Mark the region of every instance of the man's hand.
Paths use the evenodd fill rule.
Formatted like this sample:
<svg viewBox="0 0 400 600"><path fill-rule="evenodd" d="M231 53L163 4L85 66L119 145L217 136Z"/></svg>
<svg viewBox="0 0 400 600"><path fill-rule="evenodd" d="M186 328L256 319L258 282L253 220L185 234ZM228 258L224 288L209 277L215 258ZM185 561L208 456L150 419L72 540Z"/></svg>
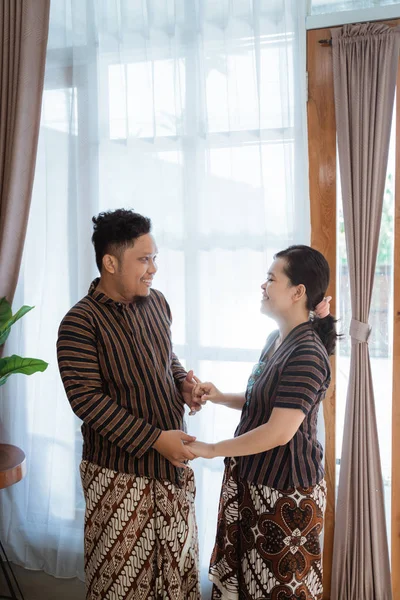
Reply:
<svg viewBox="0 0 400 600"><path fill-rule="evenodd" d="M163 431L152 447L156 450L176 467L186 468L187 466L184 461L195 459L196 457L188 448L187 444L196 440L196 437L191 436L180 430L172 430L168 431Z"/></svg>
<svg viewBox="0 0 400 600"><path fill-rule="evenodd" d="M202 407L200 403L195 400L192 395L193 390L196 384L201 383L201 382L194 374L193 370L190 370L187 374L186 378L182 382L179 388L185 402L189 406L190 410L190 414L194 414L199 411Z"/></svg>

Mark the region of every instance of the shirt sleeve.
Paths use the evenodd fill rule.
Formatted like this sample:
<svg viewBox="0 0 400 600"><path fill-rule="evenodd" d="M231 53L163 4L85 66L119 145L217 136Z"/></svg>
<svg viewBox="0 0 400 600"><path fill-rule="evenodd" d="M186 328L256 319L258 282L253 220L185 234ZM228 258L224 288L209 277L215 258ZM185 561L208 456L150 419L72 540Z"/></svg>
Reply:
<svg viewBox="0 0 400 600"><path fill-rule="evenodd" d="M306 416L308 414L319 397L320 393L328 388L329 380L329 369L326 359L320 351L310 346L304 346L294 350L283 369L275 398L274 407L300 409Z"/></svg>
<svg viewBox="0 0 400 600"><path fill-rule="evenodd" d="M171 367L173 375L176 385L180 385L183 382L187 375L187 372L181 364L177 356L173 353L172 352Z"/></svg>
<svg viewBox="0 0 400 600"><path fill-rule="evenodd" d="M151 448L161 434L161 430L148 423L145 419L136 417L124 408L120 406L108 395L104 393L98 360L95 332L87 316L77 312L66 316L60 326L57 344L57 355L60 373L68 399L75 414L88 425L109 441L138 458Z"/></svg>
<svg viewBox="0 0 400 600"><path fill-rule="evenodd" d="M176 385L179 386L186 377L187 376L187 372L181 364L178 358L175 353L172 353L171 362L171 368ZM170 307L164 296L163 297L163 301L164 299L168 319L169 321L169 328L172 323L172 315Z"/></svg>

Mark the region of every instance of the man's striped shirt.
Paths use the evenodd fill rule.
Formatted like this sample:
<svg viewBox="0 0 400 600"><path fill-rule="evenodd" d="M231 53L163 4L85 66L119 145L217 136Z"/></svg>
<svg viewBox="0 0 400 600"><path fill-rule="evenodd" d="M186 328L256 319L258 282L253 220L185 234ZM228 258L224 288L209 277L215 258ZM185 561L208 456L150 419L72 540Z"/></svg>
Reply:
<svg viewBox="0 0 400 600"><path fill-rule="evenodd" d="M330 364L326 350L310 322L306 322L293 329L272 356L268 358L269 352L276 342L279 332L275 332L270 335L265 346L249 380L246 392L246 400L235 436L245 433L266 423L275 407L299 409L305 414L305 418L291 441L287 444L259 454L239 458L240 476L248 481L278 489L285 489L314 486L324 477L322 445L317 441L317 421L319 406L325 395L330 382Z"/></svg>
<svg viewBox="0 0 400 600"><path fill-rule="evenodd" d="M127 304L118 303L96 290L98 279L92 283L88 294L69 311L60 324L57 351L60 373L72 409L82 421L83 447L83 459L116 471L172 481L178 484L181 470L176 468L152 447L163 430L184 429L184 401L177 387L186 377L186 372L172 351L171 332L171 315L169 307L162 293L152 289L149 297L143 302Z"/></svg>

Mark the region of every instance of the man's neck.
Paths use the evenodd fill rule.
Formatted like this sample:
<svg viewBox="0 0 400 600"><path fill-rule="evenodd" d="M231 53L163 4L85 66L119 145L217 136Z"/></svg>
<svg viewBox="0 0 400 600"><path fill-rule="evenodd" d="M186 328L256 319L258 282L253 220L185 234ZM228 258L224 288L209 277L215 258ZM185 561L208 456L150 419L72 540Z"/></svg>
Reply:
<svg viewBox="0 0 400 600"><path fill-rule="evenodd" d="M148 300L150 296L136 296L127 298L117 290L115 288L108 279L101 276L99 282L96 288L96 291L104 294L115 302L125 304L131 304L133 303L139 306L145 304Z"/></svg>
<svg viewBox="0 0 400 600"><path fill-rule="evenodd" d="M110 285L110 282L105 279L104 277L100 277L100 280L96 288L96 291L102 293L111 299L118 303L123 303L127 304L131 303L134 299L127 299L117 291L113 285Z"/></svg>

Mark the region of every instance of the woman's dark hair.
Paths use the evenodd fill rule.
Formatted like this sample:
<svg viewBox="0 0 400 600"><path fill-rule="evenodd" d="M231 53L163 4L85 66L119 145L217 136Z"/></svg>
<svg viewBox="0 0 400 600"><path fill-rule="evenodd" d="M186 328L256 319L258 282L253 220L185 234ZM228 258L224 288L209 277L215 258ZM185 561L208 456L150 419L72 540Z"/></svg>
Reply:
<svg viewBox="0 0 400 600"><path fill-rule="evenodd" d="M305 285L307 298L307 310L314 311L316 307L323 299L329 284L330 275L330 271L328 263L324 256L318 251L308 246L302 245L294 245L276 254L274 258L283 258L285 262L284 270L292 285L296 286L301 284ZM337 334L335 325L337 321L331 314L324 318L319 318L315 316L312 322L314 329L319 336L329 355L334 353L337 338L341 336Z"/></svg>
<svg viewBox="0 0 400 600"><path fill-rule="evenodd" d="M135 240L141 236L147 234L151 231L151 223L150 219L132 211L134 210L117 209L117 210L100 213L97 217L92 218L94 229L92 237L92 242L94 246L97 266L101 273L102 267L102 260L105 255L111 253L118 256L120 258L124 250L129 247L133 247Z"/></svg>

